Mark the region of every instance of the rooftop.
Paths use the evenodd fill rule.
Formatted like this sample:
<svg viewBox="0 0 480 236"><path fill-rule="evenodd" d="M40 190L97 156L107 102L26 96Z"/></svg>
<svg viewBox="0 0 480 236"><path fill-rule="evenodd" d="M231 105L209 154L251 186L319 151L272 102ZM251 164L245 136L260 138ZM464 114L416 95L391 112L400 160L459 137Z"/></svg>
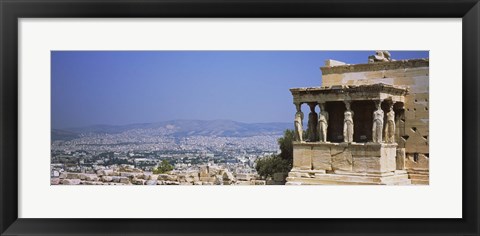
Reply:
<svg viewBox="0 0 480 236"><path fill-rule="evenodd" d="M429 67L429 59L411 59L407 60L389 61L369 63L359 64L343 64L340 62L335 61L334 63L328 62L327 61L326 66L321 67L322 75L338 74L369 71L373 71L390 70L412 68L425 67Z"/></svg>
<svg viewBox="0 0 480 236"><path fill-rule="evenodd" d="M359 85L340 85L316 87L300 88L294 88L290 89L294 99L294 103L318 102L335 101L344 101L351 100L349 101L362 100L382 100L389 99L398 102L404 102L404 96L408 93L408 89L404 87L378 83L379 84Z"/></svg>
<svg viewBox="0 0 480 236"><path fill-rule="evenodd" d="M379 84L359 85L343 85L325 86L313 87L291 88L290 90L292 94L297 93L346 93L365 92L369 92L373 93L384 92L405 95L409 90L403 86L387 85L389 84L377 83Z"/></svg>

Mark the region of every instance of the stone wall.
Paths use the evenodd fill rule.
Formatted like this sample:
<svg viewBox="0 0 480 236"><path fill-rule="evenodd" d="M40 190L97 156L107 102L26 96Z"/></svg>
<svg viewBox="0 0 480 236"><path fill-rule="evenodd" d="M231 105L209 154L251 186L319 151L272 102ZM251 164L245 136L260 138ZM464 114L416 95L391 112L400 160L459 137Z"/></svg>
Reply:
<svg viewBox="0 0 480 236"><path fill-rule="evenodd" d="M294 157L293 170L318 170L330 173L341 171L347 172L366 173L372 173L377 174L389 172L394 172L396 169L396 144L361 143L306 143L294 142Z"/></svg>
<svg viewBox="0 0 480 236"><path fill-rule="evenodd" d="M412 184L406 170L397 170L397 161L400 161L396 156L397 148L397 144L375 143L333 143L311 142L294 142L294 161L292 170L288 174L286 185L407 185Z"/></svg>
<svg viewBox="0 0 480 236"><path fill-rule="evenodd" d="M382 83L392 85L408 87L408 93L405 98L404 113L398 117L396 138L399 148L405 148L406 156L406 167L412 179L418 178L418 183L428 184L429 142L429 59L413 59L400 61L371 63L367 64L345 65L330 66L322 67L322 86L347 85L358 85Z"/></svg>

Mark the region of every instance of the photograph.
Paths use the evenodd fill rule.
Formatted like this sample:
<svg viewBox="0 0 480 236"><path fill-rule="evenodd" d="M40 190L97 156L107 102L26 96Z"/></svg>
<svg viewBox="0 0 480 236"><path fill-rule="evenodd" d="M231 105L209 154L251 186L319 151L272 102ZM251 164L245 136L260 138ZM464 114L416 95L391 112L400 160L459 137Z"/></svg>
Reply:
<svg viewBox="0 0 480 236"><path fill-rule="evenodd" d="M0 86L1 92L0 151L0 235L293 235L386 235L396 236L427 235L470 236L479 235L480 169L479 155L480 49L480 0L449 1L443 0L385 1L318 0L224 1L48 0L22 1L0 0Z"/></svg>
<svg viewBox="0 0 480 236"><path fill-rule="evenodd" d="M51 132L50 185L231 185L235 186L296 185L429 185L429 51L383 50L374 49L358 51L250 51L246 50L176 51L51 51Z"/></svg>

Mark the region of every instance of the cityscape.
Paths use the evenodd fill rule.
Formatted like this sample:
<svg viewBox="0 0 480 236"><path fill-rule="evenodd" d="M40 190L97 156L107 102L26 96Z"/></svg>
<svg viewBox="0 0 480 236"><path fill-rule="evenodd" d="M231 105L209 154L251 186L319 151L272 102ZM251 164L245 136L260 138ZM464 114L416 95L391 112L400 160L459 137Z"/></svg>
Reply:
<svg viewBox="0 0 480 236"><path fill-rule="evenodd" d="M280 153L277 141L282 135L283 129L291 125L287 123L265 124L254 124L255 128L248 130L248 124L230 121L172 121L139 127L120 127L110 128L108 132L100 128L87 128L74 131L56 130L52 131L51 168L52 184L61 184L60 179L65 183L118 185L133 184L127 176L137 175L147 179L134 178L133 183L153 185L158 184L229 184L266 184L266 180L260 180L255 168L255 161L260 158ZM171 177L163 175L159 177L153 173L162 162L172 166ZM233 127L240 124L242 131L235 131L230 128L230 136L217 136L224 135L224 130L210 130L204 127L209 125L217 127L224 126ZM191 124L200 122L204 128L195 130ZM193 176L190 182L186 179L180 180L174 176ZM201 133L201 135L184 135L185 131L190 134ZM103 176L106 170L112 175ZM69 176L61 173L77 173ZM185 130L185 126L190 127L191 130ZM216 172L210 176L209 172ZM199 176L202 171L204 176ZM152 175L157 178L152 180ZM276 182L270 179L270 183Z"/></svg>

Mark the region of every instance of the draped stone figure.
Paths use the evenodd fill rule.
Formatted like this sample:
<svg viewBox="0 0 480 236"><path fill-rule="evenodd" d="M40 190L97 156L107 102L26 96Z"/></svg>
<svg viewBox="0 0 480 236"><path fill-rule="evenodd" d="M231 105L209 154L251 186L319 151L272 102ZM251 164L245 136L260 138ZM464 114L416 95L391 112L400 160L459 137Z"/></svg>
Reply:
<svg viewBox="0 0 480 236"><path fill-rule="evenodd" d="M328 112L324 109L325 105L324 104L320 104L320 108L321 110L319 114L318 124L317 125L318 129L319 141L322 142L327 142L327 133L329 116Z"/></svg>
<svg viewBox="0 0 480 236"><path fill-rule="evenodd" d="M373 123L372 134L373 142L377 143L381 143L382 141L383 125L384 113L382 109L381 108L381 102L377 101L376 104L377 109L378 110L374 111L373 118Z"/></svg>
<svg viewBox="0 0 480 236"><path fill-rule="evenodd" d="M395 128L396 130L395 123L395 113L393 110L393 106L391 106L389 112L387 112L386 117L385 137L385 142L390 143L394 143L395 141Z"/></svg>
<svg viewBox="0 0 480 236"><path fill-rule="evenodd" d="M295 129L295 141L303 142L303 129L302 125L303 117L303 112L299 111L297 111L297 112L295 115L294 125Z"/></svg>
<svg viewBox="0 0 480 236"><path fill-rule="evenodd" d="M310 109L308 124L308 141L313 142L317 141L317 124L318 116L316 112L315 113L315 108L316 104L315 103L311 103L310 105L309 103Z"/></svg>
<svg viewBox="0 0 480 236"><path fill-rule="evenodd" d="M344 114L344 131L343 129L344 142L353 142L354 125L353 120L353 115L354 117L353 111L350 110L350 103L348 102L346 102L346 109L347 109Z"/></svg>

